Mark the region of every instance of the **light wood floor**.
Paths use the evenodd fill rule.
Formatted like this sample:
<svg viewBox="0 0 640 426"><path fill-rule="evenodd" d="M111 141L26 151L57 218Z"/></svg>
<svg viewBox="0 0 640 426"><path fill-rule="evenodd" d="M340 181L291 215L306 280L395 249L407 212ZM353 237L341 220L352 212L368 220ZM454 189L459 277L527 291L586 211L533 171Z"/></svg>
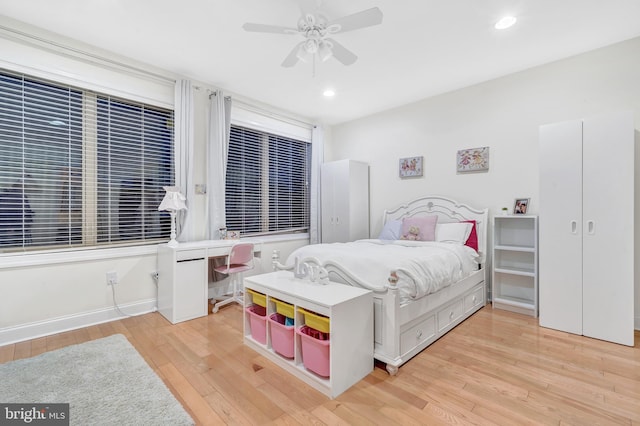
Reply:
<svg viewBox="0 0 640 426"><path fill-rule="evenodd" d="M381 368L377 368L366 378L334 400L330 400L242 344L242 310L233 304L208 317L172 325L157 313L122 320L7 346L0 347L0 363L28 357L69 345L118 333L124 334L139 351L199 424L373 424L396 425L479 424L483 425L568 424L580 425L613 424L640 425L640 333L636 332L636 346L631 348L538 327L537 319L485 307L402 367L396 377L391 377Z"/></svg>

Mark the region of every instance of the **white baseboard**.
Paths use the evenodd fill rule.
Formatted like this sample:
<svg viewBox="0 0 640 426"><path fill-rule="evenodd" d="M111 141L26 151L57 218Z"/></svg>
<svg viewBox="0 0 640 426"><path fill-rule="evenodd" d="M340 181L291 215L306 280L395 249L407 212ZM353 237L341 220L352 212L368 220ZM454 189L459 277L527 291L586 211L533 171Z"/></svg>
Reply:
<svg viewBox="0 0 640 426"><path fill-rule="evenodd" d="M639 330L640 332L640 317L635 317L635 322L634 320L635 325L634 326L635 330Z"/></svg>
<svg viewBox="0 0 640 426"><path fill-rule="evenodd" d="M66 316L12 327L8 327L0 329L0 346L6 345L72 330L121 319L126 317L119 313L114 306L93 311L70 315ZM119 305L121 311L128 315L135 316L156 311L157 309L157 299L149 299L132 303Z"/></svg>

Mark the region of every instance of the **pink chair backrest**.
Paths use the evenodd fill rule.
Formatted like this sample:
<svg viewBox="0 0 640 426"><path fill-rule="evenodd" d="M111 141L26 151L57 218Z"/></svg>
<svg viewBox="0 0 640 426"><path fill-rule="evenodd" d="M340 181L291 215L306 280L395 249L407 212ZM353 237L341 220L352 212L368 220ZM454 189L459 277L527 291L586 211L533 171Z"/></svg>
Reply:
<svg viewBox="0 0 640 426"><path fill-rule="evenodd" d="M254 243L238 243L233 245L230 252L229 257L228 263L231 265L248 264L253 262L253 257Z"/></svg>

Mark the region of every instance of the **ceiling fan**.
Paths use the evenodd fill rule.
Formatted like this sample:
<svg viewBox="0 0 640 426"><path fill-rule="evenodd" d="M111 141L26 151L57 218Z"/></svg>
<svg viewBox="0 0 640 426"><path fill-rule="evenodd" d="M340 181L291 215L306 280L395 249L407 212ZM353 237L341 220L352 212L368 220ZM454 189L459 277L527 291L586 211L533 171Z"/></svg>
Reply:
<svg viewBox="0 0 640 426"><path fill-rule="evenodd" d="M357 60L357 56L330 36L332 35L380 24L382 20L383 15L380 9L376 7L372 8L336 19L330 20L323 14L317 11L306 10L302 6L302 15L298 21L296 28L254 23L245 23L243 27L245 31L254 32L273 33L289 35L300 35L305 39L296 45L282 63L282 67L293 67L300 60L306 62L311 59L315 60L316 56L323 62L333 57L345 65L351 65ZM305 2L300 2L304 6Z"/></svg>

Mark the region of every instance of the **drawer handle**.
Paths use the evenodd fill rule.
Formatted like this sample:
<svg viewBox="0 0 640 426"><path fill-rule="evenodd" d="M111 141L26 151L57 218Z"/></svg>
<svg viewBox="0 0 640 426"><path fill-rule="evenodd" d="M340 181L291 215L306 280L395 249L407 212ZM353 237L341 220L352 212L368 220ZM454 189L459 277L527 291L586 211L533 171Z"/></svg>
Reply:
<svg viewBox="0 0 640 426"><path fill-rule="evenodd" d="M423 333L422 334L422 330L417 330L416 333L416 339L420 339L421 338Z"/></svg>
<svg viewBox="0 0 640 426"><path fill-rule="evenodd" d="M449 317L451 319L453 319L454 315L454 313L455 312L451 311Z"/></svg>
<svg viewBox="0 0 640 426"><path fill-rule="evenodd" d="M476 303L477 299L476 295L475 294L472 298L472 302L475 303Z"/></svg>

